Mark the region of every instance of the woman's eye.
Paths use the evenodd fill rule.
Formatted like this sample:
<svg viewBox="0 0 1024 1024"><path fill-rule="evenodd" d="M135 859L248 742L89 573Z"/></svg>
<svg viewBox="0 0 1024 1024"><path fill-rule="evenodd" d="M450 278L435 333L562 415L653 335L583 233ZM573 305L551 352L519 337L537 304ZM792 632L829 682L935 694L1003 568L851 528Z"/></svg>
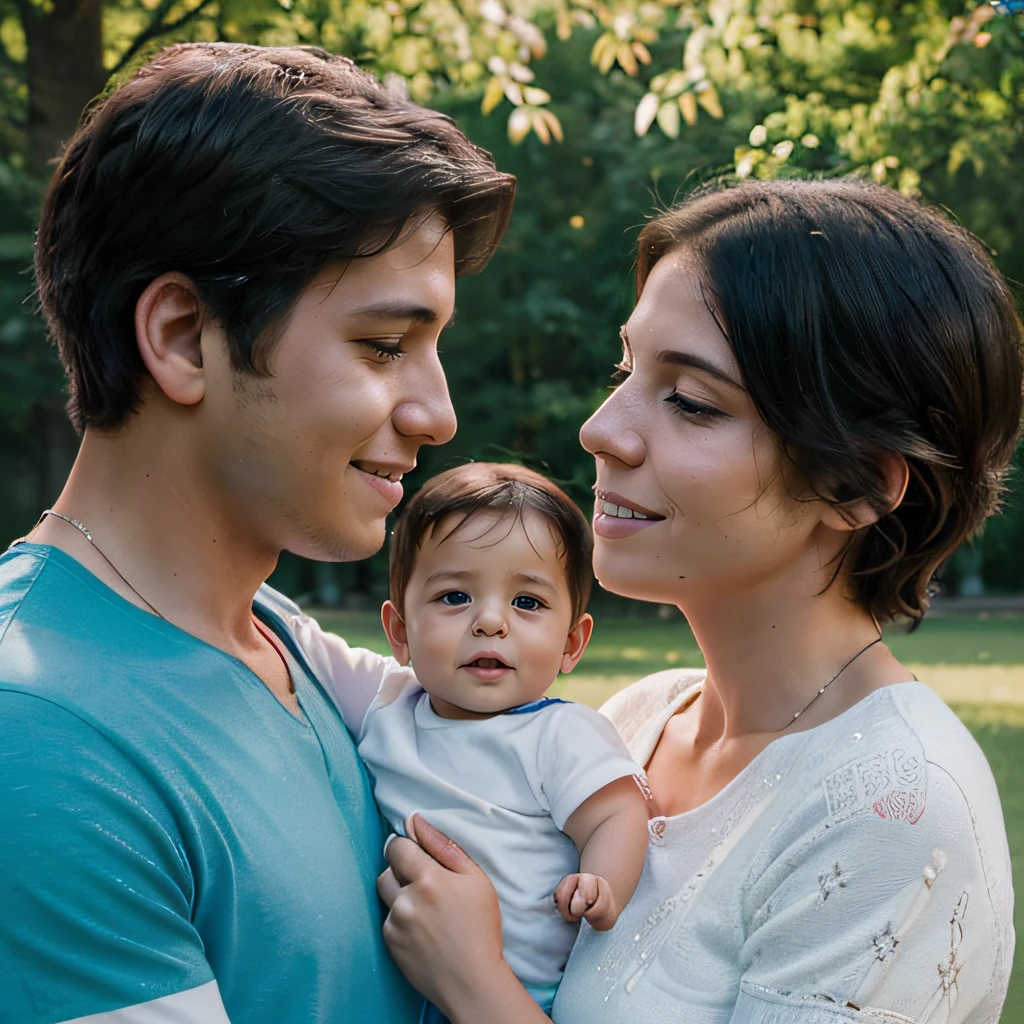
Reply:
<svg viewBox="0 0 1024 1024"><path fill-rule="evenodd" d="M470 595L461 591L453 591L442 595L440 599L442 603L451 606L458 606L466 604L471 601Z"/></svg>
<svg viewBox="0 0 1024 1024"><path fill-rule="evenodd" d="M520 610L533 611L538 610L543 607L542 601L534 597L526 595L521 595L512 600L512 606Z"/></svg>
<svg viewBox="0 0 1024 1024"><path fill-rule="evenodd" d="M677 392L673 392L666 400L673 406L673 411L700 420L709 420L716 417L726 416L722 411L695 401Z"/></svg>
<svg viewBox="0 0 1024 1024"><path fill-rule="evenodd" d="M400 347L400 340L368 339L360 339L358 343L371 349L374 353L381 361L386 362L400 359L404 354Z"/></svg>

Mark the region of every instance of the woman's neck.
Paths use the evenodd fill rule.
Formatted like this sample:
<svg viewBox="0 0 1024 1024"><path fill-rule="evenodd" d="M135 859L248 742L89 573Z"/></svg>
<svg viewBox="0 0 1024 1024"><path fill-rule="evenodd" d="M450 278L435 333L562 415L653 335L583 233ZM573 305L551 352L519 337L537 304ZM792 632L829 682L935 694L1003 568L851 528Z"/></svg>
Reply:
<svg viewBox="0 0 1024 1024"><path fill-rule="evenodd" d="M205 480L186 438L171 435L151 436L153 429L140 417L129 430L110 435L87 431L74 466L54 509L87 525L98 548L131 585L127 587L88 540L72 526L53 517L46 517L26 539L63 549L130 602L159 613L178 626L223 650L251 643L251 601L257 589L274 567L278 552L259 542Z"/></svg>
<svg viewBox="0 0 1024 1024"><path fill-rule="evenodd" d="M682 606L707 663L707 680L698 706L697 744L708 746L734 738L809 728L840 714L877 688L912 678L882 643L863 651L878 635L878 628L866 607L847 596L839 580L823 593L814 588L768 584L718 596L701 595L700 601ZM811 704L820 689L834 679L821 696ZM794 712L805 710L794 722Z"/></svg>

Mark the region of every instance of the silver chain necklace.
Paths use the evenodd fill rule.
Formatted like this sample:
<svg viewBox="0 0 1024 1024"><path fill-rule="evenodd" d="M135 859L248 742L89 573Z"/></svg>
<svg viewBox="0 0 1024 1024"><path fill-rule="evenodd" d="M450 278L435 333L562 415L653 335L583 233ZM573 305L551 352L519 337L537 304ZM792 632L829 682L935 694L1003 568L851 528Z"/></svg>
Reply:
<svg viewBox="0 0 1024 1024"><path fill-rule="evenodd" d="M881 642L883 638L879 635L850 658L829 681L824 684L803 708L795 712L790 720L779 732L783 731L788 728L811 707L851 664L868 650Z"/></svg>
<svg viewBox="0 0 1024 1024"><path fill-rule="evenodd" d="M40 515L37 525L42 522L45 517L52 516L70 525L79 531L125 585L158 617L166 621L166 617L127 580L96 543L89 529L80 521L51 509L47 509Z"/></svg>
<svg viewBox="0 0 1024 1024"><path fill-rule="evenodd" d="M70 525L80 532L94 549L128 588L160 619L168 621L162 613L129 582L97 544L88 528L81 521L48 508L40 515L36 525L48 516L52 516ZM286 669L289 693L294 694L295 690L288 663L281 649L265 628L261 626L257 619L253 616L253 625L275 651Z"/></svg>

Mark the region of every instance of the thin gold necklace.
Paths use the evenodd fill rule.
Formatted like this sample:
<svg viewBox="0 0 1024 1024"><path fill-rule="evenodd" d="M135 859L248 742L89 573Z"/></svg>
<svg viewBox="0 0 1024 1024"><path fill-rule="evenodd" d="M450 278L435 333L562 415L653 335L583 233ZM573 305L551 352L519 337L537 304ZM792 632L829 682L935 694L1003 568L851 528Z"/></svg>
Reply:
<svg viewBox="0 0 1024 1024"><path fill-rule="evenodd" d="M778 731L783 731L788 728L811 707L851 664L868 650L882 641L883 636L879 635L850 658L829 681L824 684L804 707L796 712L788 723Z"/></svg>
<svg viewBox="0 0 1024 1024"><path fill-rule="evenodd" d="M88 528L81 521L48 508L43 511L36 523L37 527L48 516L52 516L70 525L80 532L126 586L161 620L169 621L120 571L97 544ZM285 668L288 681L289 693L294 694L295 690L290 668L282 650L266 630L252 617L253 625L275 651Z"/></svg>

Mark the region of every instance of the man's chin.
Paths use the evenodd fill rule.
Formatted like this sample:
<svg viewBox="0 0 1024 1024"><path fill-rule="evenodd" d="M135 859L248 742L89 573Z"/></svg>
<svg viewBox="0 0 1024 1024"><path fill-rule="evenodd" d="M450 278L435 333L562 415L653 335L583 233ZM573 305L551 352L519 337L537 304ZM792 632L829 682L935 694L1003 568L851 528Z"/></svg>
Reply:
<svg viewBox="0 0 1024 1024"><path fill-rule="evenodd" d="M286 550L298 556L317 561L334 562L360 561L377 553L383 547L385 540L385 524L382 518L376 523L368 523L358 530L347 529L339 524L324 525L306 530L286 546Z"/></svg>

